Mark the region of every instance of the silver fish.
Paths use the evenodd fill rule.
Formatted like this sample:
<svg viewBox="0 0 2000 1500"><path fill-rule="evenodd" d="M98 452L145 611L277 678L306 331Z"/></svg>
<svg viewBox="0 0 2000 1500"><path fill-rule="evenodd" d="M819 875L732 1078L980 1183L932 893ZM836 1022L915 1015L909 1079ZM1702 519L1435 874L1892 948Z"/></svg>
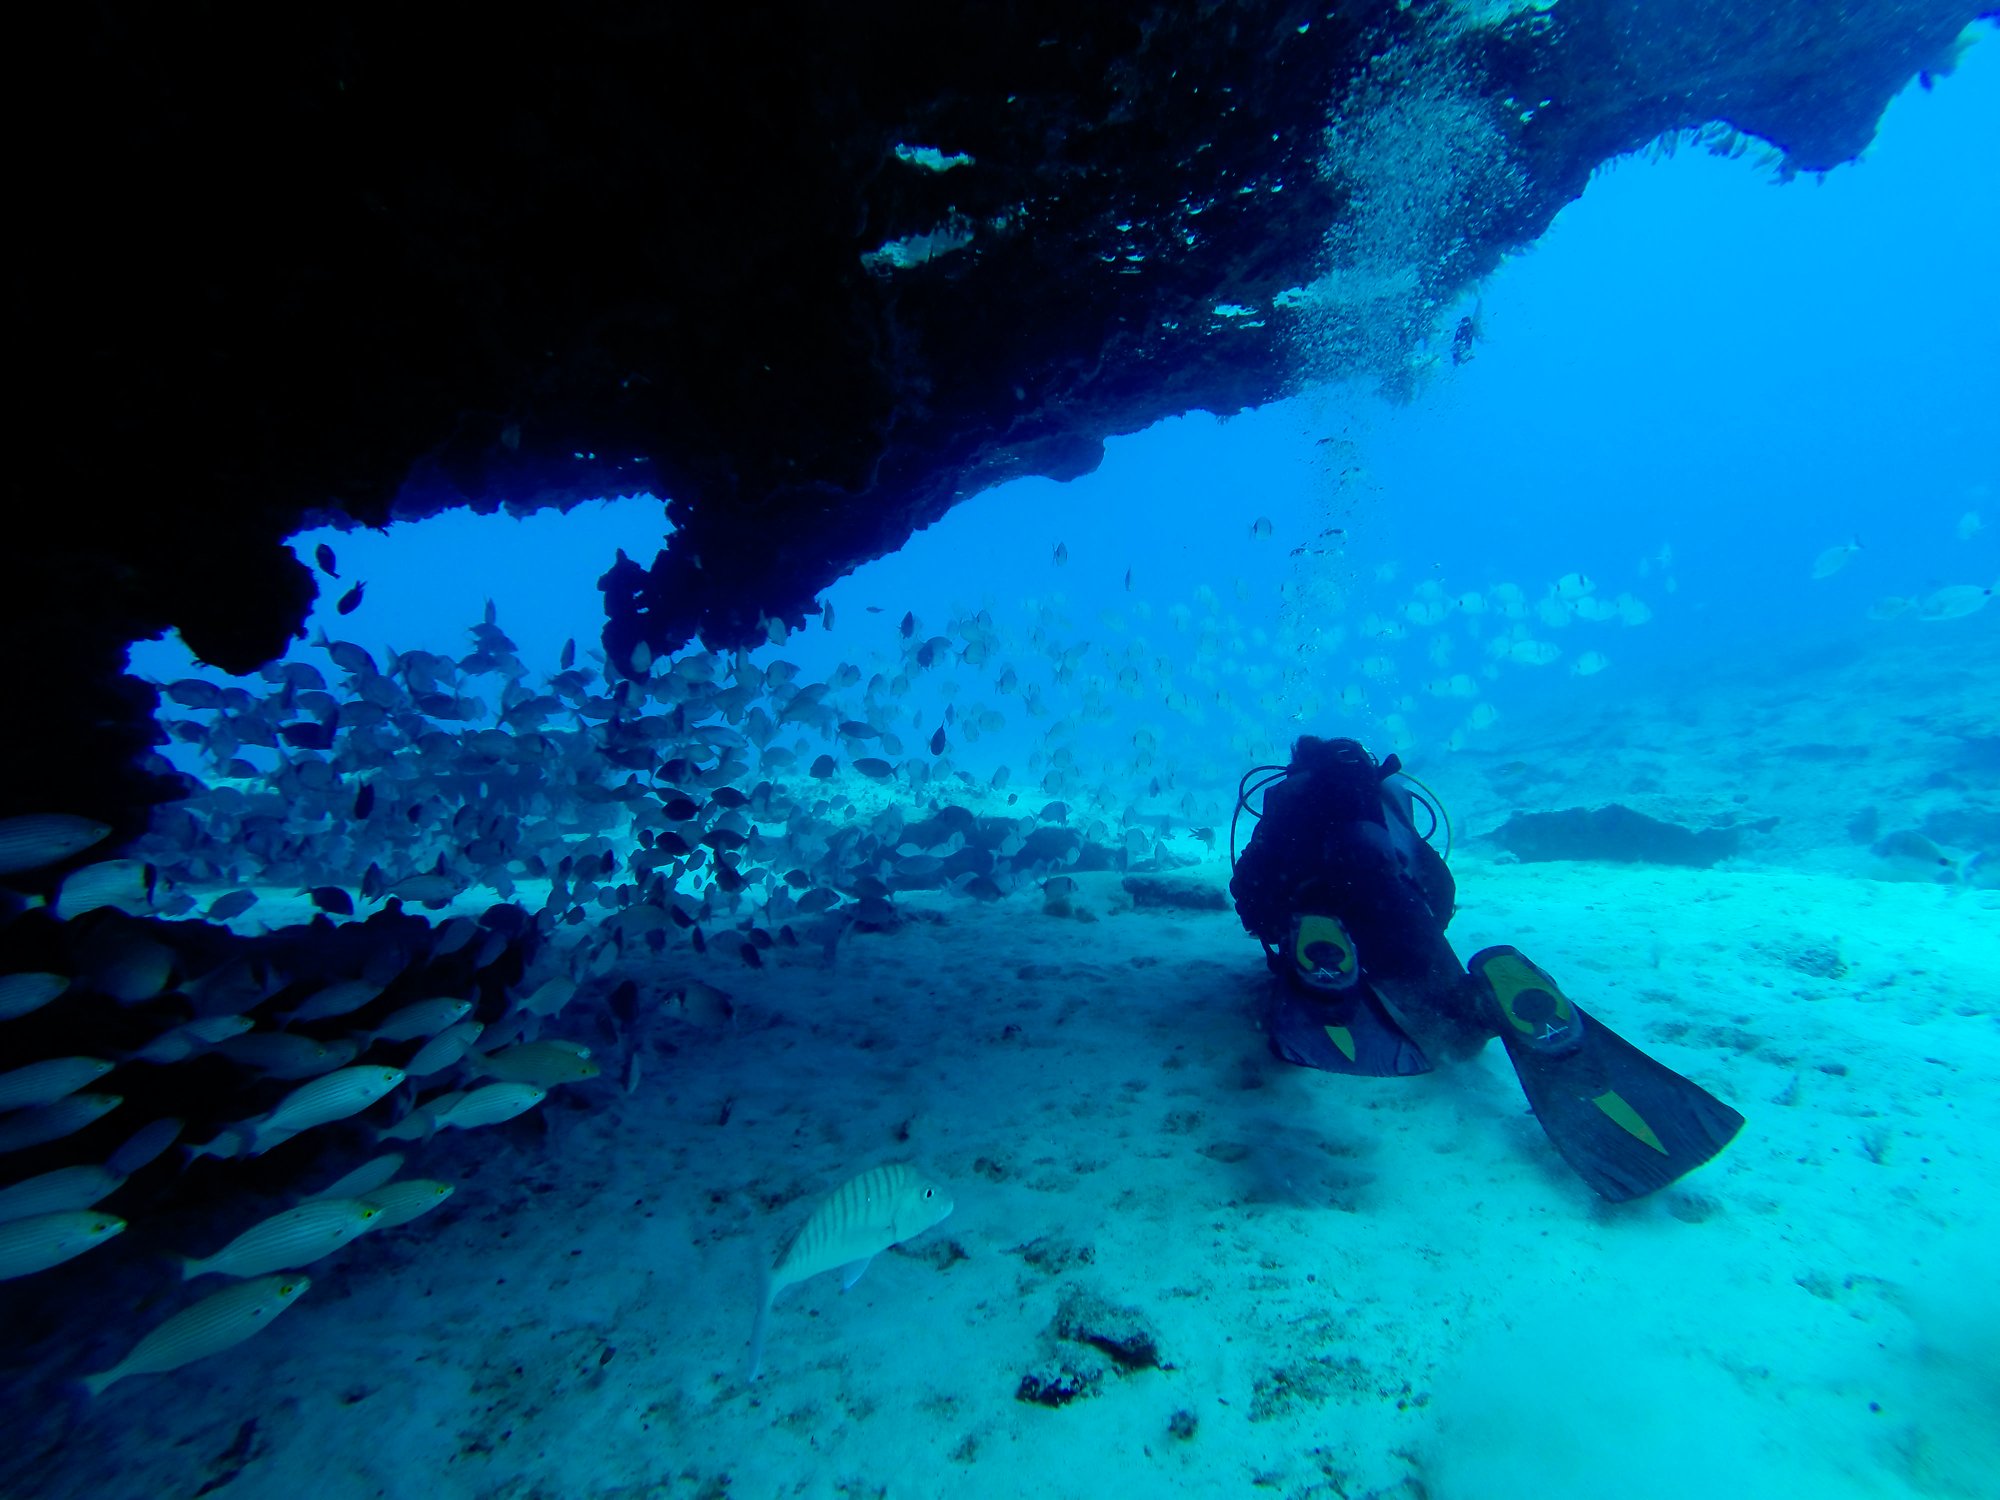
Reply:
<svg viewBox="0 0 2000 1500"><path fill-rule="evenodd" d="M65 814L30 814L0 819L0 875L31 871L61 861L103 840L111 831L109 826L89 819Z"/></svg>
<svg viewBox="0 0 2000 1500"><path fill-rule="evenodd" d="M319 1191L307 1195L306 1201L345 1198L374 1200L373 1191L388 1183L402 1167L405 1158L401 1153L391 1152L362 1164Z"/></svg>
<svg viewBox="0 0 2000 1500"><path fill-rule="evenodd" d="M448 1027L423 1046L406 1065L405 1070L410 1078L426 1077L443 1071L457 1064L483 1032L483 1025L476 1021L462 1021Z"/></svg>
<svg viewBox="0 0 2000 1500"><path fill-rule="evenodd" d="M93 1398L114 1382L134 1374L165 1373L237 1345L265 1327L311 1286L310 1279L299 1274L276 1275L232 1286L172 1316L147 1335L125 1359L111 1369L83 1378L81 1385Z"/></svg>
<svg viewBox="0 0 2000 1500"><path fill-rule="evenodd" d="M950 1214L955 1204L948 1189L907 1163L893 1163L869 1169L848 1180L823 1199L784 1247L765 1280L753 1330L747 1381L757 1379L772 1301L785 1287L836 1267L844 1269L843 1290L856 1283L875 1255L934 1226Z"/></svg>
<svg viewBox="0 0 2000 1500"><path fill-rule="evenodd" d="M293 1090L269 1115L251 1125L250 1155L259 1154L300 1131L347 1118L364 1110L393 1090L405 1077L401 1070L377 1066L343 1068Z"/></svg>
<svg viewBox="0 0 2000 1500"><path fill-rule="evenodd" d="M71 982L67 976L48 972L34 971L0 975L0 1020L12 1019L30 1013L58 997L68 989Z"/></svg>
<svg viewBox="0 0 2000 1500"><path fill-rule="evenodd" d="M109 1241L127 1226L124 1220L113 1215L84 1209L57 1212L0 1223L0 1281L26 1276L64 1262Z"/></svg>
<svg viewBox="0 0 2000 1500"><path fill-rule="evenodd" d="M90 1208L121 1186L126 1177L114 1171L97 1165L81 1165L57 1169L0 1190L0 1222Z"/></svg>
<svg viewBox="0 0 2000 1500"><path fill-rule="evenodd" d="M214 1273L246 1278L303 1267L339 1248L379 1224L380 1212L373 1204L355 1199L316 1199L273 1215L247 1230L210 1257L184 1257L181 1263L184 1280Z"/></svg>
<svg viewBox="0 0 2000 1500"><path fill-rule="evenodd" d="M112 1070L116 1064L101 1059L75 1056L42 1061L0 1074L0 1110L26 1109L52 1104L94 1083Z"/></svg>
<svg viewBox="0 0 2000 1500"><path fill-rule="evenodd" d="M92 864L73 871L63 880L54 905L55 914L60 920L68 921L109 905L133 915L146 915L152 908L158 885L158 872L152 865L138 860L122 859Z"/></svg>
<svg viewBox="0 0 2000 1500"><path fill-rule="evenodd" d="M412 1179L388 1184L367 1195L369 1203L380 1211L379 1228L393 1228L408 1223L442 1205L454 1192L453 1186L437 1180Z"/></svg>
<svg viewBox="0 0 2000 1500"><path fill-rule="evenodd" d="M97 1093L72 1093L50 1104L11 1115L0 1121L0 1152L14 1151L65 1137L84 1128L122 1103L122 1096Z"/></svg>

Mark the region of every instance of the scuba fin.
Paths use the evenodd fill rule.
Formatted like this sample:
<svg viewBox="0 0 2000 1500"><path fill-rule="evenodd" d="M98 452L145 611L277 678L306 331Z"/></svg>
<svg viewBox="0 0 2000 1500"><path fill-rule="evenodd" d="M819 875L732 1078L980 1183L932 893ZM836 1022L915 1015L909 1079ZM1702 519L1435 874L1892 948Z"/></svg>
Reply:
<svg viewBox="0 0 2000 1500"><path fill-rule="evenodd" d="M1627 1042L1565 997L1551 978L1510 945L1480 950L1466 965L1492 1002L1499 1033L1532 1109L1559 1154L1600 1196L1618 1203L1658 1190L1718 1154L1745 1123L1739 1112Z"/></svg>
<svg viewBox="0 0 2000 1500"><path fill-rule="evenodd" d="M1280 990L1268 1024L1271 1049L1281 1060L1330 1072L1366 1076L1404 1076L1431 1071L1431 1063L1363 981L1359 954L1344 922L1331 914L1308 911L1294 914L1286 953L1268 953Z"/></svg>
<svg viewBox="0 0 2000 1500"><path fill-rule="evenodd" d="M1331 999L1302 991L1280 977L1279 992L1270 1015L1268 1035L1271 1051L1282 1061L1333 1073L1380 1077L1408 1076L1432 1071L1432 1064L1365 986L1358 985Z"/></svg>

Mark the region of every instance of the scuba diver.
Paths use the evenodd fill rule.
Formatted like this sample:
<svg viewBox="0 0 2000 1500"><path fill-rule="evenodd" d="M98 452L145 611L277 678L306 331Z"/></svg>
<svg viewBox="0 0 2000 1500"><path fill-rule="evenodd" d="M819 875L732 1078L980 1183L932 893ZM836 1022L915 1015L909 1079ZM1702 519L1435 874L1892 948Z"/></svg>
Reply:
<svg viewBox="0 0 2000 1500"><path fill-rule="evenodd" d="M1262 941L1274 981L1267 1029L1271 1050L1285 1061L1333 1072L1373 1076L1413 1075L1474 1054L1498 1034L1534 1112L1558 1153L1603 1198L1620 1202L1661 1189L1719 1152L1744 1124L1740 1113L1628 1043L1564 995L1551 978L1512 946L1485 947L1462 967L1444 935L1455 906L1455 883L1444 859L1415 828L1413 789L1394 754L1379 765L1358 741L1302 736L1288 766L1256 766L1241 780L1237 810L1259 820L1239 859L1232 820L1232 894L1243 926ZM1444 820L1428 799L1432 834ZM1261 814L1247 804L1257 791L1265 792Z"/></svg>

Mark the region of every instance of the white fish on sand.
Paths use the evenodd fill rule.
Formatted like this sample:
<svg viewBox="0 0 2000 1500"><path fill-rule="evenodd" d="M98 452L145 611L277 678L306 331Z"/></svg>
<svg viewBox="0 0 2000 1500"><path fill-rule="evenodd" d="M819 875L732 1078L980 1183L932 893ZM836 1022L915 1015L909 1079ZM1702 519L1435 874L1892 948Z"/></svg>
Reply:
<svg viewBox="0 0 2000 1500"><path fill-rule="evenodd" d="M875 1255L934 1226L950 1214L955 1203L948 1189L909 1164L893 1163L869 1169L848 1180L824 1198L784 1247L765 1280L753 1330L747 1380L757 1379L772 1301L784 1288L830 1269L843 1268L843 1290L855 1284Z"/></svg>
<svg viewBox="0 0 2000 1500"><path fill-rule="evenodd" d="M184 1280L215 1273L247 1278L309 1265L378 1225L380 1210L371 1202L355 1199L318 1199L281 1212L248 1229L210 1257L183 1257L181 1262Z"/></svg>
<svg viewBox="0 0 2000 1500"><path fill-rule="evenodd" d="M275 1275L229 1287L172 1316L147 1335L125 1359L111 1369L85 1378L80 1383L93 1398L117 1381L136 1374L169 1372L242 1343L269 1323L311 1287L310 1279L300 1275Z"/></svg>

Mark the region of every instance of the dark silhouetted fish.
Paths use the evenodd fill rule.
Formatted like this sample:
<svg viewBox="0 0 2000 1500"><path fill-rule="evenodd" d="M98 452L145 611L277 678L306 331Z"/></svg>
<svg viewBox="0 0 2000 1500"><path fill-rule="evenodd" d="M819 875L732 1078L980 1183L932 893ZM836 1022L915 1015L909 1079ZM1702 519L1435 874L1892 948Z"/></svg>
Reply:
<svg viewBox="0 0 2000 1500"><path fill-rule="evenodd" d="M222 706L223 696L221 688L214 683L201 679L183 679L167 685L163 690L164 694L174 702L188 708L201 709L214 709Z"/></svg>
<svg viewBox="0 0 2000 1500"><path fill-rule="evenodd" d="M27 814L0 820L0 874L11 874L33 870L57 863L102 841L111 831L109 826L86 818L65 814Z"/></svg>
<svg viewBox="0 0 2000 1500"><path fill-rule="evenodd" d="M352 916L355 910L351 896L345 889L335 886L323 886L311 890L310 894L313 905L321 910L333 915Z"/></svg>
<svg viewBox="0 0 2000 1500"><path fill-rule="evenodd" d="M255 892L245 889L239 889L216 898L207 909L206 916L210 921L225 922L242 914L257 902L259 898Z"/></svg>

